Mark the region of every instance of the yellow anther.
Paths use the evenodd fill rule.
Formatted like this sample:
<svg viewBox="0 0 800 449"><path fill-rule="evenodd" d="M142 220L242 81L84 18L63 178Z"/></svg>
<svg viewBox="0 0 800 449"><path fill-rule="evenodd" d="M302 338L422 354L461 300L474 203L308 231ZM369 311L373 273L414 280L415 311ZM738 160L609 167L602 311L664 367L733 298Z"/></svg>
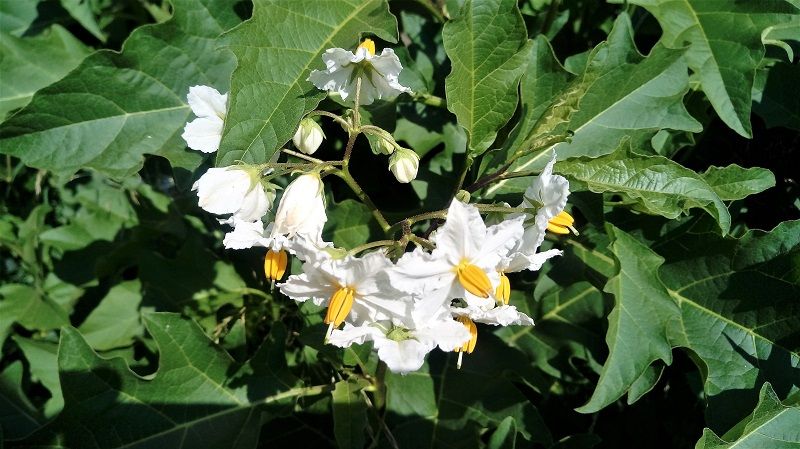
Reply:
<svg viewBox="0 0 800 449"><path fill-rule="evenodd" d="M457 369L461 368L462 361L464 353L471 354L475 347L477 340L477 328L474 322L467 316L462 315L456 318L456 319L466 327L470 334L470 338L461 346L456 348L455 352L459 353L457 364Z"/></svg>
<svg viewBox="0 0 800 449"><path fill-rule="evenodd" d="M371 56L374 56L376 53L376 49L375 42L368 38L362 41L358 48L363 48L368 51Z"/></svg>
<svg viewBox="0 0 800 449"><path fill-rule="evenodd" d="M475 347L477 340L477 328L475 324L467 315L462 315L455 318L460 322L466 327L470 334L470 339L465 342L462 346L455 349L455 352L466 352L467 354L471 354Z"/></svg>
<svg viewBox="0 0 800 449"><path fill-rule="evenodd" d="M547 229L552 232L558 234L569 234L571 232L576 235L580 234L573 226L575 220L570 214L565 211L563 211L548 221Z"/></svg>
<svg viewBox="0 0 800 449"><path fill-rule="evenodd" d="M492 291L492 285L486 273L476 266L470 263L466 260L462 260L455 268L457 279L466 290L476 296L488 298Z"/></svg>
<svg viewBox="0 0 800 449"><path fill-rule="evenodd" d="M267 278L272 281L280 280L285 273L288 261L288 257L285 251L281 250L277 251L269 250L265 256L264 265L264 271Z"/></svg>
<svg viewBox="0 0 800 449"><path fill-rule="evenodd" d="M509 303L511 287L510 289L510 282L507 276L503 272L499 272L500 280L497 288L495 292L495 297L498 301L502 301L506 305Z"/></svg>
<svg viewBox="0 0 800 449"><path fill-rule="evenodd" d="M337 328L342 323L349 313L352 307L354 300L354 289L349 287L340 287L330 298L328 307L324 322L333 326L333 328Z"/></svg>

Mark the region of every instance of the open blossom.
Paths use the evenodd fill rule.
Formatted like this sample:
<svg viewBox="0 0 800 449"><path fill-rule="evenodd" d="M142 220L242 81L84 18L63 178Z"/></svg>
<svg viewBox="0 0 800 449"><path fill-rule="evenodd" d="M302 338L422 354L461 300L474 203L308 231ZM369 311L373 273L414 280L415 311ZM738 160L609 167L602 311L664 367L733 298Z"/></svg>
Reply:
<svg viewBox="0 0 800 449"><path fill-rule="evenodd" d="M369 321L389 320L396 316L404 316L409 303L398 300L403 294L391 287L383 273L392 266L391 262L382 252L374 252L361 257L347 255L341 258L334 258L320 250L303 264L303 274L290 276L280 287L282 293L298 301L313 300L316 305L328 305L325 323L330 325L329 332L338 327L347 319L350 323L360 324Z"/></svg>
<svg viewBox="0 0 800 449"><path fill-rule="evenodd" d="M499 275L496 269L501 259L521 237L523 232L522 217L507 220L487 228L476 207L454 200L449 208L445 223L431 239L437 247L430 253L418 249L401 257L395 268L389 273L393 286L410 294L418 296L425 302L430 313L447 304L454 298L465 298L471 295L478 298L488 299L493 297L495 288L499 281Z"/></svg>
<svg viewBox="0 0 800 449"><path fill-rule="evenodd" d="M353 344L371 341L380 358L392 372L405 373L418 370L424 363L425 356L437 346L444 351L452 351L460 347L470 339L470 332L460 323L452 318L444 309L432 316L428 315L422 310L412 305L404 316L396 316L391 320L364 323L358 326L347 323L342 330L333 330L328 343L341 347L348 347Z"/></svg>
<svg viewBox="0 0 800 449"><path fill-rule="evenodd" d="M359 101L361 105L370 105L377 99L392 99L404 92L412 92L409 88L401 85L397 79L403 67L392 49L384 48L379 56L375 54L375 43L369 39L365 39L358 47L354 53L341 48L330 48L321 56L326 66L325 70L313 70L308 79L319 89L337 93L344 99L355 95L357 84L357 79L361 79L361 87Z"/></svg>
<svg viewBox="0 0 800 449"><path fill-rule="evenodd" d="M273 226L271 232L271 236L285 235L291 238L299 233L313 240L321 241L322 228L327 220L325 210L323 184L318 173L308 173L299 176L286 187L277 209Z"/></svg>
<svg viewBox="0 0 800 449"><path fill-rule="evenodd" d="M197 192L199 206L206 211L218 215L232 214L232 219L248 222L252 222L258 220L266 214L271 207L274 199L274 193L266 191L260 181L260 176L257 170L243 166L228 166L230 167L211 168L194 183L192 190Z"/></svg>
<svg viewBox="0 0 800 449"><path fill-rule="evenodd" d="M191 86L187 98L187 102L197 118L185 125L182 137L186 142L189 148L206 153L211 153L217 151L221 140L227 105L227 94L221 94L214 88L207 86Z"/></svg>

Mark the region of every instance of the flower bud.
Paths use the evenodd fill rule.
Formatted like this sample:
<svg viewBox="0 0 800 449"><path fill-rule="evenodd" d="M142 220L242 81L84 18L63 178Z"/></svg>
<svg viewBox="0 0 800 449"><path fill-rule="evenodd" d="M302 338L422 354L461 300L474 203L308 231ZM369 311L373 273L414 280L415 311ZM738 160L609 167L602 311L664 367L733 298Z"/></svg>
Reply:
<svg viewBox="0 0 800 449"><path fill-rule="evenodd" d="M254 222L264 216L271 209L274 194L270 195L266 192L260 181L260 173L256 168L245 166L228 166L230 167L211 168L193 184L192 190L197 192L199 206L208 212L218 215L233 214L233 218L247 222Z"/></svg>
<svg viewBox="0 0 800 449"><path fill-rule="evenodd" d="M322 129L319 124L312 119L308 118L304 118L301 122L293 138L293 143L302 153L310 155L314 153L320 146L325 136Z"/></svg>
<svg viewBox="0 0 800 449"><path fill-rule="evenodd" d="M419 166L419 156L412 150L404 148L399 148L390 156L389 169L394 175L397 180L402 183L408 183L416 177Z"/></svg>
<svg viewBox="0 0 800 449"><path fill-rule="evenodd" d="M298 177L286 187L277 209L271 236L286 235L292 237L297 234L301 234L313 240L320 240L322 228L327 219L325 211L323 185L318 173L307 173Z"/></svg>
<svg viewBox="0 0 800 449"><path fill-rule="evenodd" d="M386 139L379 137L378 140L377 150L382 154L386 155L390 155L394 153L395 149L395 145L393 143Z"/></svg>

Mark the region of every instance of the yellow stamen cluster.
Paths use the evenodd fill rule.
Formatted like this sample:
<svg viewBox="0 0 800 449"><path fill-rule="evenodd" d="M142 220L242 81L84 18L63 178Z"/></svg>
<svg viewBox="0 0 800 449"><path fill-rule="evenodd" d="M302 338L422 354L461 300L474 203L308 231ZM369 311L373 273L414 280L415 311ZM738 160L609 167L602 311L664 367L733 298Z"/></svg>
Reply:
<svg viewBox="0 0 800 449"><path fill-rule="evenodd" d="M476 346L477 340L477 328L474 322L467 316L462 315L456 318L456 319L466 327L470 334L470 339L465 342L462 346L455 349L455 352L459 353L457 364L457 368L460 369L461 367L463 355L464 353L471 354Z"/></svg>
<svg viewBox="0 0 800 449"><path fill-rule="evenodd" d="M336 328L341 324L350 312L354 301L355 289L348 287L341 287L330 297L328 307L324 322Z"/></svg>
<svg viewBox="0 0 800 449"><path fill-rule="evenodd" d="M372 40L367 38L362 41L358 47L359 48L363 48L368 51L368 53L373 57L376 53L376 48L375 44Z"/></svg>
<svg viewBox="0 0 800 449"><path fill-rule="evenodd" d="M288 257L285 251L281 250L277 251L269 250L265 256L264 265L264 271L267 278L273 282L281 279L286 271Z"/></svg>
<svg viewBox="0 0 800 449"><path fill-rule="evenodd" d="M568 213L565 211L563 211L548 221L547 230L557 234L569 234L571 230L571 232L576 235L579 235L578 231L573 227L574 222L574 218Z"/></svg>
<svg viewBox="0 0 800 449"><path fill-rule="evenodd" d="M492 289L491 283L486 273L476 266L472 264L467 260L462 260L455 268L456 275L458 280L465 289L472 294L480 297L487 298L491 295Z"/></svg>
<svg viewBox="0 0 800 449"><path fill-rule="evenodd" d="M509 302L511 289L510 286L510 282L508 278L504 272L499 272L500 280L497 288L495 292L495 297L498 301L502 301L506 306Z"/></svg>

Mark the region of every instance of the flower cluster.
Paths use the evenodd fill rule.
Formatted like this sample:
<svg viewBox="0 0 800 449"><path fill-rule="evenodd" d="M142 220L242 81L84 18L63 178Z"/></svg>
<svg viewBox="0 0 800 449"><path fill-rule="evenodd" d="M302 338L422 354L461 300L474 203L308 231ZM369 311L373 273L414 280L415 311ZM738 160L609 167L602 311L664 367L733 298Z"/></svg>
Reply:
<svg viewBox="0 0 800 449"><path fill-rule="evenodd" d="M564 211L570 190L565 178L552 174L555 156L531 183L517 208L478 205L454 199L447 210L434 218L444 218L443 224L427 239L415 236L406 225L401 239L378 241L348 252L323 239L322 232L327 219L323 178L331 173L342 178L373 211L390 237L395 226L390 226L353 179L347 167L354 139L359 133L371 134L377 144L379 153L390 157L388 167L398 182L407 183L415 179L421 159L413 150L399 146L389 133L372 125L360 125L358 107L379 100L389 100L411 91L397 81L402 67L392 49L385 49L376 57L374 43L367 39L353 52L338 48L330 49L322 56L326 69L312 71L308 80L320 89L353 101L354 109L347 119L322 110L316 115L332 117L347 129L350 139L342 161L322 161L312 157L326 138L319 124L310 116L302 119L292 140L298 152L283 150L304 162L298 163L266 163L260 166L240 165L208 169L194 185L201 209L225 217L219 221L234 228L224 236L223 245L229 249L265 247L264 274L273 284L286 274L289 252L303 262L302 271L277 284L281 293L301 303L308 300L327 308L324 321L328 326L325 341L340 348L371 341L378 356L392 371L404 373L419 369L432 349L459 352L458 367L464 354L475 350L479 323L500 326L533 324L533 320L509 303L511 288L508 273L539 269L546 260L560 254L559 250L539 251L547 229L556 233L574 232L572 217ZM221 142L228 97L209 87L196 85L189 90L188 102L197 119L187 124L183 136L190 148L205 152L216 152ZM272 209L280 189L270 181L281 175L297 175L282 191L277 207ZM487 225L481 216L481 207L505 213L498 223ZM418 245L412 252L404 252L410 242Z"/></svg>

